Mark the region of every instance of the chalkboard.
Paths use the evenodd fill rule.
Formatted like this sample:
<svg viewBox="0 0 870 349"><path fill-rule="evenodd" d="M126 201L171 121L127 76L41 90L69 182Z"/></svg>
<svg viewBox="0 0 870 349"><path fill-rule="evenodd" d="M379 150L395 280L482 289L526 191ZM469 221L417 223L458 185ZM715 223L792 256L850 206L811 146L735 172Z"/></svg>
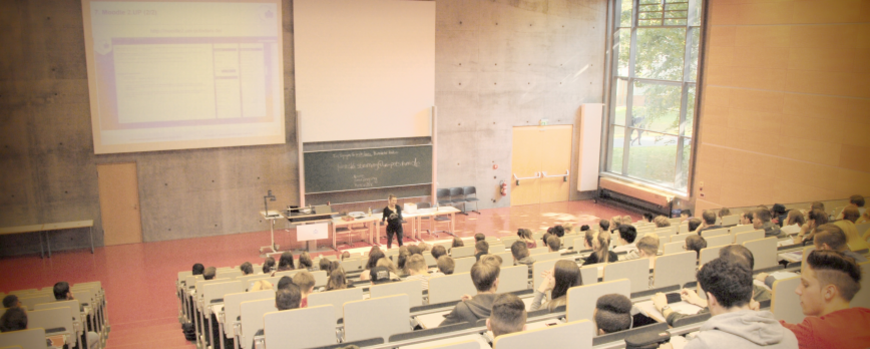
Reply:
<svg viewBox="0 0 870 349"><path fill-rule="evenodd" d="M428 184L432 183L432 145L427 145L408 146L308 152L304 152L305 194L345 191Z"/></svg>

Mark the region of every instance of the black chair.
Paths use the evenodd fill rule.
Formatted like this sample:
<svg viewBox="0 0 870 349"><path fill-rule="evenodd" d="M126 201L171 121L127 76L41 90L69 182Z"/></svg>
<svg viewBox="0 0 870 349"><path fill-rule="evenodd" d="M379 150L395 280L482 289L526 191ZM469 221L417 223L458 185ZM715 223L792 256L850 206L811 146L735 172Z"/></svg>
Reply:
<svg viewBox="0 0 870 349"><path fill-rule="evenodd" d="M472 201L475 205L475 209L471 211L480 214L477 203L479 200L476 195L476 187L472 186L467 186L463 188L464 200L466 204L468 203L472 203ZM474 196L469 196L472 195Z"/></svg>
<svg viewBox="0 0 870 349"><path fill-rule="evenodd" d="M438 189L436 192L436 199L439 206L449 206L453 205L453 201L451 199L451 191L450 189L442 188L443 189Z"/></svg>
<svg viewBox="0 0 870 349"><path fill-rule="evenodd" d="M469 215L465 210L465 203L466 203L463 192L463 188L459 187L454 187L449 189L452 204L455 208L456 205L462 204L462 209L460 213L462 214Z"/></svg>

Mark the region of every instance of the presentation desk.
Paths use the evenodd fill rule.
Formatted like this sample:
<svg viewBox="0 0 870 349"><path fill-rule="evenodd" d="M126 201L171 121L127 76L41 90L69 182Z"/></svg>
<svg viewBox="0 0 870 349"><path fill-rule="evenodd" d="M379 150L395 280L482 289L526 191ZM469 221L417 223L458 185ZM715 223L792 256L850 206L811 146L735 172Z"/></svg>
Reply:
<svg viewBox="0 0 870 349"><path fill-rule="evenodd" d="M5 235L31 233L40 233L44 232L49 259L51 256L51 247L48 232L52 231L61 230L87 228L89 229L89 234L91 250L92 255L94 253L93 236L93 220L82 220L80 221L75 221L55 223L28 225L24 226L6 227L0 228L0 235ZM43 234L39 234L41 258L44 258L45 250L43 247Z"/></svg>
<svg viewBox="0 0 870 349"><path fill-rule="evenodd" d="M448 233L452 235L455 225L455 214L461 212L461 211L451 206L444 206L446 207L433 208L419 209L412 213L403 212L403 218L411 223L411 234L407 235L412 239L420 241L422 240L422 223L423 219L428 217L433 220L435 217L443 215L449 215L450 220ZM378 219L373 233L378 234L380 231L380 227L383 223L381 221L382 216L378 215ZM376 240L380 246L379 239Z"/></svg>

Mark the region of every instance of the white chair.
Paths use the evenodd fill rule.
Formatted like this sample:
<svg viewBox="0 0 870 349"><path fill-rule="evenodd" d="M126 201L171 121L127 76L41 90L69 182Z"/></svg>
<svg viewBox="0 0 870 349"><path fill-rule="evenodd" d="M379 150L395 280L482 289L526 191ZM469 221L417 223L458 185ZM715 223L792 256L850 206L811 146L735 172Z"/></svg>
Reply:
<svg viewBox="0 0 870 349"><path fill-rule="evenodd" d="M730 228L730 232L733 236L740 233L747 232L755 230L753 225L749 224L745 225L738 225Z"/></svg>
<svg viewBox="0 0 870 349"><path fill-rule="evenodd" d="M574 239L573 244L573 250L578 252L586 249L585 246L585 236L581 238Z"/></svg>
<svg viewBox="0 0 870 349"><path fill-rule="evenodd" d="M402 294L408 294L409 308L423 305L422 288L422 283L417 280L410 280L412 281L393 282L376 285L372 285L370 288L370 294L371 298L378 298Z"/></svg>
<svg viewBox="0 0 870 349"><path fill-rule="evenodd" d="M549 253L539 254L535 255L533 258L536 262L540 262L552 260L557 260L561 258L562 256L560 252L547 252Z"/></svg>
<svg viewBox="0 0 870 349"><path fill-rule="evenodd" d="M320 305L320 306L266 313L263 317L264 325L264 337L266 348L282 348L299 349L331 345L337 342L336 334L335 311L333 305Z"/></svg>
<svg viewBox="0 0 870 349"><path fill-rule="evenodd" d="M452 258L457 259L465 257L469 257L474 256L474 250L475 250L474 246L465 246L461 247L455 247L450 250L450 254Z"/></svg>
<svg viewBox="0 0 870 349"><path fill-rule="evenodd" d="M361 286L356 288L350 288L346 289L321 292L316 292L308 295L308 306L330 305L334 306L336 321L342 317L342 307L345 303L363 299L363 291Z"/></svg>
<svg viewBox="0 0 870 349"><path fill-rule="evenodd" d="M630 292L637 292L649 290L649 260L645 258L635 260L618 262L605 265L604 270L604 281L611 281L626 278L630 280L631 284L631 288Z"/></svg>
<svg viewBox="0 0 870 349"><path fill-rule="evenodd" d="M19 296L19 300L22 304L27 310L35 310L35 305L45 303L56 301L53 295L39 294L41 295L27 296L23 297Z"/></svg>
<svg viewBox="0 0 870 349"><path fill-rule="evenodd" d="M597 299L606 294L620 294L630 298L631 288L631 282L627 279L620 279L618 280L606 281L591 285L586 285L570 288L567 294L567 300L566 319L570 322L582 320L590 320L594 319L593 315L596 305Z"/></svg>
<svg viewBox="0 0 870 349"><path fill-rule="evenodd" d="M770 310L773 314L775 319L784 321L793 324L798 324L802 322L805 317L800 306L800 297L795 293L795 289L800 285L800 276L796 276L788 278L776 280L773 284L771 299L771 308Z"/></svg>
<svg viewBox="0 0 870 349"><path fill-rule="evenodd" d="M455 258L454 261L455 265L454 266L454 273L465 273L470 272L471 268L476 262L476 258L472 257L468 257L464 258Z"/></svg>
<svg viewBox="0 0 870 349"><path fill-rule="evenodd" d="M857 294L853 298L850 304L853 307L857 307L870 308L870 262L865 262L860 264L862 271L861 288Z"/></svg>
<svg viewBox="0 0 870 349"><path fill-rule="evenodd" d="M271 300L274 304L275 294L275 290L266 290L262 291L228 294L224 296L224 317L225 319L224 334L227 338L234 338L240 334L238 330L241 325L239 319L241 315L241 303L246 301L261 300ZM238 347L239 340L234 341Z"/></svg>
<svg viewBox="0 0 870 349"><path fill-rule="evenodd" d="M696 262L696 253L693 251L687 251L658 257L656 258L654 271L654 288L659 288L676 285L682 286L687 283L695 280Z"/></svg>
<svg viewBox="0 0 870 349"><path fill-rule="evenodd" d="M66 343L72 348L79 340L81 332L76 329L68 307L42 308L42 303L39 310L30 311L27 313L28 327L33 328L41 328L51 330L51 335L66 334L68 335ZM45 348L45 342L43 342L43 348Z"/></svg>
<svg viewBox="0 0 870 349"><path fill-rule="evenodd" d="M382 337L386 342L391 335L410 331L410 311L406 305L409 303L407 295L394 295L390 296L349 302L344 305L344 322L345 338L347 342L377 337Z"/></svg>
<svg viewBox="0 0 870 349"><path fill-rule="evenodd" d="M315 282L315 286L326 286L328 279L326 272L327 271L313 271L315 272L311 272L311 273L314 278Z"/></svg>
<svg viewBox="0 0 870 349"><path fill-rule="evenodd" d="M493 349L516 349L539 348L570 348L585 349L592 348L592 343L594 335L595 327L591 321L586 320L573 322L513 333L497 337L493 343Z"/></svg>
<svg viewBox="0 0 870 349"><path fill-rule="evenodd" d="M0 333L0 347L15 346L19 346L24 349L46 349L46 341L45 330L42 328L33 328L30 329Z"/></svg>
<svg viewBox="0 0 870 349"><path fill-rule="evenodd" d="M259 300L245 301L240 304L240 324L238 338L238 343L241 348L248 348L251 346L253 339L257 332L263 329L264 325L263 318L264 314L277 311L275 304L274 294L271 299L263 299Z"/></svg>
<svg viewBox="0 0 870 349"><path fill-rule="evenodd" d="M207 284L202 286L202 296L201 301L203 305L202 313L205 321L209 328L218 324L212 322L212 305L223 303L214 301L224 299L224 295L245 292L246 288L244 284L240 279L231 281ZM213 331L203 334L209 338L209 343L215 343L214 333ZM223 338L220 338L218 342L222 344Z"/></svg>
<svg viewBox="0 0 870 349"><path fill-rule="evenodd" d="M580 267L582 282L583 285L590 285L598 283L599 277L599 265L591 265ZM538 284L533 287L539 286Z"/></svg>
<svg viewBox="0 0 870 349"><path fill-rule="evenodd" d="M532 266L532 288L537 289L541 284L543 280L543 272L546 271L553 270L555 263L559 260L548 260L544 261L536 261Z"/></svg>
<svg viewBox="0 0 870 349"><path fill-rule="evenodd" d="M82 316L80 302L76 299L71 300L61 301L53 301L48 303L44 303L35 305L34 310L41 310L55 308L67 308L72 317L72 322L74 326L80 326L75 328L79 335L85 328L85 322Z"/></svg>
<svg viewBox="0 0 870 349"><path fill-rule="evenodd" d="M489 253L493 253L504 252L506 249L504 244L490 244L488 251Z"/></svg>
<svg viewBox="0 0 870 349"><path fill-rule="evenodd" d="M723 235L729 234L729 228L721 228L717 229L710 229L702 231L701 234L702 237L707 238L712 236Z"/></svg>
<svg viewBox="0 0 870 349"><path fill-rule="evenodd" d="M234 269L230 270L218 270L215 277L217 279L225 278L232 279L242 276L242 274L241 270L237 269Z"/></svg>
<svg viewBox="0 0 870 349"><path fill-rule="evenodd" d="M727 235L710 236L712 237L705 238L708 247L724 246L732 244L733 240L733 236L725 234Z"/></svg>
<svg viewBox="0 0 870 349"><path fill-rule="evenodd" d="M432 255L432 254L427 251L427 252L422 253L427 266L430 267L436 266L437 265L437 261Z"/></svg>
<svg viewBox="0 0 870 349"><path fill-rule="evenodd" d="M359 258L348 258L340 262L341 267L347 272L359 270L363 270L363 259Z"/></svg>
<svg viewBox="0 0 870 349"><path fill-rule="evenodd" d="M746 232L738 233L734 236L734 243L740 245L747 241L762 239L764 238L764 230L756 230L754 231L750 231Z"/></svg>
<svg viewBox="0 0 870 349"><path fill-rule="evenodd" d="M685 241L677 241L673 242L663 243L663 254L666 255L682 252L684 252Z"/></svg>
<svg viewBox="0 0 870 349"><path fill-rule="evenodd" d="M429 281L429 304L435 304L460 300L464 294L475 295L477 291L471 279L470 273L462 273L449 275L432 277Z"/></svg>
<svg viewBox="0 0 870 349"><path fill-rule="evenodd" d="M753 253L754 261L754 270L769 268L777 266L778 263L777 258L777 237L770 237L762 239L747 241L742 244Z"/></svg>
<svg viewBox="0 0 870 349"><path fill-rule="evenodd" d="M482 344L475 340L465 340L453 343L428 347L426 349L482 349Z"/></svg>
<svg viewBox="0 0 870 349"><path fill-rule="evenodd" d="M741 215L739 214L732 214L734 215L730 215L722 217L722 225L725 226L733 226L738 224L740 220Z"/></svg>
<svg viewBox="0 0 870 349"><path fill-rule="evenodd" d="M549 252L549 248L545 246L543 247L539 247L528 250L530 251L530 256L533 256L541 254L548 253Z"/></svg>
<svg viewBox="0 0 870 349"><path fill-rule="evenodd" d="M500 269L498 292L501 293L520 291L528 289L528 267L525 265L519 265Z"/></svg>
<svg viewBox="0 0 870 349"><path fill-rule="evenodd" d="M513 266L513 256L511 252L510 251L506 251L504 252L496 253L493 255L499 256L502 260L501 268L504 268Z"/></svg>
<svg viewBox="0 0 870 349"><path fill-rule="evenodd" d="M510 249L514 242L518 241L520 239L516 236L507 236L509 237L504 237L500 239L501 243L505 245L506 249Z"/></svg>
<svg viewBox="0 0 870 349"><path fill-rule="evenodd" d="M700 251L699 262L699 268L705 264L719 257L720 250L726 246L716 246L714 247L709 247L705 248Z"/></svg>

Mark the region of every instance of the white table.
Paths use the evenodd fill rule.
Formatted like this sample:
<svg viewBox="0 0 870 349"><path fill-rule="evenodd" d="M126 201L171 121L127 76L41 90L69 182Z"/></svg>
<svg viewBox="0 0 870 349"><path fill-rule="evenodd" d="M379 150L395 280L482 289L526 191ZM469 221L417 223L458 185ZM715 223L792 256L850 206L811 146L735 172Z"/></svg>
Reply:
<svg viewBox="0 0 870 349"><path fill-rule="evenodd" d="M364 223L367 224L369 233L368 239L369 243L373 245L373 237L377 231L377 227L382 217L378 215L373 215L360 218L355 218L352 220L345 220L341 218L336 218L331 221L332 243L333 249L337 249L336 235L337 228L345 226L349 227L351 225Z"/></svg>

